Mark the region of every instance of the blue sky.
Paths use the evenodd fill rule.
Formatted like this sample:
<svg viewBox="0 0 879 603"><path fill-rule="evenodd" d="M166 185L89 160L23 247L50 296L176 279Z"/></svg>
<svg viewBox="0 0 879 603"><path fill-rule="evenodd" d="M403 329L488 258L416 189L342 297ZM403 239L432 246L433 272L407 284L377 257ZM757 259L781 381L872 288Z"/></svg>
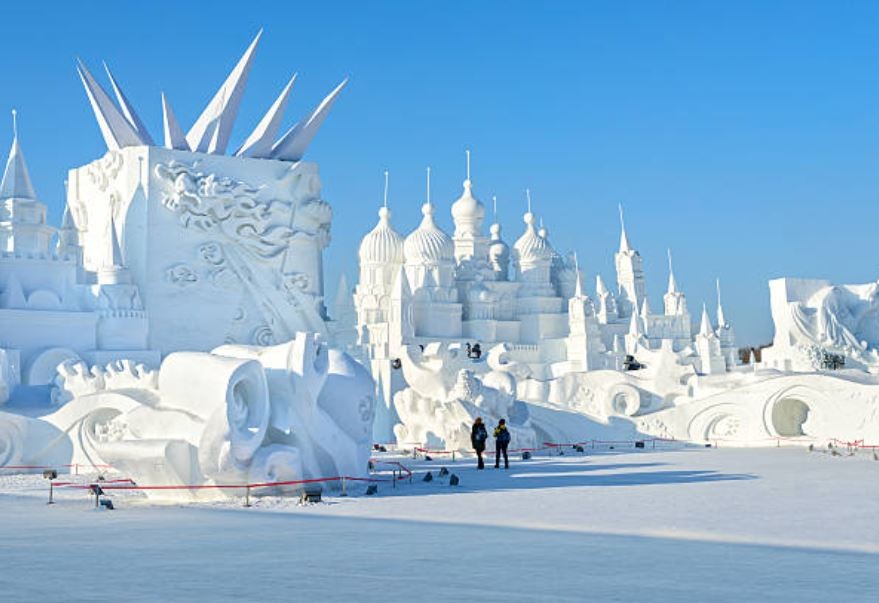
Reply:
<svg viewBox="0 0 879 603"><path fill-rule="evenodd" d="M37 192L50 207L52 222L59 221L66 169L97 159L105 149L73 66L78 55L97 73L104 58L156 138L161 134L160 90L166 91L185 130L192 123L259 28L265 29L231 146L242 141L293 72L299 73L286 124L290 124L348 74L351 80L307 156L320 163L325 197L334 207L333 242L327 254L328 282L334 283L341 269L355 277L357 243L372 226L382 197L382 170L391 170L390 204L397 229L407 232L419 222L426 165L433 167L433 196L442 225L450 229L449 204L460 194L465 148L472 148L475 192L486 204L497 194L505 238L511 243L521 232L526 186L532 189L535 212L545 220L557 250L576 249L591 280L597 271L612 281L612 254L618 242L617 202L624 203L630 238L644 256L652 307L659 308L667 277L665 249L673 249L676 275L695 313L703 299L714 309L714 276L722 278L725 309L743 344L768 341L772 335L766 280L781 275L819 277L841 282L875 281L879 178L879 4L866 2L441 2L338 3L334 2L115 2L3 3L4 77L0 92L0 110L18 108L22 142ZM3 128L0 141L8 149L12 128Z"/></svg>

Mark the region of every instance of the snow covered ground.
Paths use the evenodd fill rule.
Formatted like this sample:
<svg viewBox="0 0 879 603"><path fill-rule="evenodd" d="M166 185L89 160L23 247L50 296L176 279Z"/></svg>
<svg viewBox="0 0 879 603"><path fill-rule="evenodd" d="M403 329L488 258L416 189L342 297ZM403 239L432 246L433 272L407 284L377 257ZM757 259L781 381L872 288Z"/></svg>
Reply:
<svg viewBox="0 0 879 603"><path fill-rule="evenodd" d="M177 506L148 505L137 493L113 493L116 511L97 512L82 491L60 491L57 505L45 506L46 484L39 476L0 476L0 592L4 601L305 600L411 601L460 600L489 601L755 601L875 601L879 596L879 465L869 453L846 457L794 449L688 449L666 451L620 451L515 460L510 470L476 472L472 460L417 462L414 483L380 487L379 496L328 497L324 503L300 507L289 499L264 498L248 509L236 502ZM445 480L420 481L424 472L446 466L461 477L461 486L451 488Z"/></svg>

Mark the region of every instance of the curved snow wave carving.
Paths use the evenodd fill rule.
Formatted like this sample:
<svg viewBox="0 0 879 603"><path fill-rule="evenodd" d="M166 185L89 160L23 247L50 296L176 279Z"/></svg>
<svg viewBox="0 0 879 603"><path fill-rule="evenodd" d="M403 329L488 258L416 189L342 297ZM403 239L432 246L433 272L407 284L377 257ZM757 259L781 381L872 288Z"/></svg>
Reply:
<svg viewBox="0 0 879 603"><path fill-rule="evenodd" d="M75 362L60 365L54 399L63 404L56 412L38 420L0 412L0 464L14 464L40 458L43 464L108 464L124 472L141 485L189 486L258 483L342 476L365 477L371 448L371 428L375 410L374 385L367 371L347 355L332 349L316 333L298 333L292 341L275 346L223 346L212 353L180 352L168 355L157 373L137 370L123 364L97 370ZM148 496L184 500L242 494L237 490L191 490L184 487L178 490L146 490Z"/></svg>

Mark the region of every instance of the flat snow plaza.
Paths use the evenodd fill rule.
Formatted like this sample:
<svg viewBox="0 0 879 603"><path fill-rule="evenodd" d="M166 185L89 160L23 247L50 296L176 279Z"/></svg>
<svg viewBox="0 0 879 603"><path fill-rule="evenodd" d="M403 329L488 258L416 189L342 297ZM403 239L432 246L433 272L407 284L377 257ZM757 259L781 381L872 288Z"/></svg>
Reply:
<svg viewBox="0 0 879 603"><path fill-rule="evenodd" d="M328 497L322 503L300 506L288 498L261 498L245 509L242 500L181 506L147 504L139 493L114 493L115 511L96 511L88 492L56 489L56 505L46 505L47 485L39 476L1 478L4 560L0 585L10 600L69 601L303 600L422 601L465 600L506 601L684 601L875 601L879 580L874 567L879 549L879 525L875 520L879 465L870 454L838 455L803 449L688 449L638 452L631 450L545 456L514 462L510 470L476 472L474 460L408 461L414 470L413 483L382 484L377 496ZM445 466L462 479L457 489L441 478L423 482L426 470L436 475Z"/></svg>

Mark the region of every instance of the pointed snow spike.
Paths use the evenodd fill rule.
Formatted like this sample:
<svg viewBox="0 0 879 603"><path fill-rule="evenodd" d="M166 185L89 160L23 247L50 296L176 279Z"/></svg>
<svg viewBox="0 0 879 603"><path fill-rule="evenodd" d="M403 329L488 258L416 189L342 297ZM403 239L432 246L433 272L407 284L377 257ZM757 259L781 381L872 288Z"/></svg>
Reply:
<svg viewBox="0 0 879 603"><path fill-rule="evenodd" d="M221 154L225 152L246 86L255 50L263 32L261 28L247 49L212 99L208 104L187 134L186 139L190 148L194 151L204 153Z"/></svg>
<svg viewBox="0 0 879 603"><path fill-rule="evenodd" d="M112 258L111 267L120 267L120 268L125 266L123 259L121 248L115 226L115 219L111 217L110 224L110 230L112 251Z"/></svg>
<svg viewBox="0 0 879 603"><path fill-rule="evenodd" d="M273 146L271 157L289 161L298 161L302 158L333 105L339 94L348 81L347 76L314 110L308 117L303 119L292 128Z"/></svg>
<svg viewBox="0 0 879 603"><path fill-rule="evenodd" d="M717 299L717 312L718 330L727 326L727 325L721 301L720 284L719 278L716 279Z"/></svg>
<svg viewBox="0 0 879 603"><path fill-rule="evenodd" d="M161 94L163 114L164 146L169 149L186 150L190 150L184 134L163 91Z"/></svg>
<svg viewBox="0 0 879 603"><path fill-rule="evenodd" d="M23 153L20 148L16 131L14 136L9 155L0 185L0 200L11 198L29 199L36 200L36 195L32 185Z"/></svg>
<svg viewBox="0 0 879 603"><path fill-rule="evenodd" d="M78 64L77 69L84 86L92 108L106 144L110 150L118 150L125 147L142 145L146 144L143 139L114 104L107 93L94 78L82 61L77 59Z"/></svg>
<svg viewBox="0 0 879 603"><path fill-rule="evenodd" d="M600 274L596 276L596 291L598 295L603 295L609 292L608 290Z"/></svg>
<svg viewBox="0 0 879 603"><path fill-rule="evenodd" d="M641 316L646 317L651 314L650 306L649 305L648 299L645 297L642 304L641 311Z"/></svg>
<svg viewBox="0 0 879 603"><path fill-rule="evenodd" d="M640 318L637 311L632 313L629 328L628 334L635 336L639 336L641 333L641 323Z"/></svg>
<svg viewBox="0 0 879 603"><path fill-rule="evenodd" d="M671 249L667 250L668 259L669 273L668 288L667 293L677 293L677 285L673 270Z"/></svg>
<svg viewBox="0 0 879 603"><path fill-rule="evenodd" d="M140 136L145 144L152 146L154 143L145 126L137 114L134 108L121 89L105 61L103 65L109 79L120 108L124 116L128 122Z"/></svg>
<svg viewBox="0 0 879 603"><path fill-rule="evenodd" d="M709 317L707 311L707 307L703 302L703 309L701 319L700 334L704 336L708 336L712 334L712 330Z"/></svg>
<svg viewBox="0 0 879 603"><path fill-rule="evenodd" d="M277 136L289 99L291 91L297 77L295 73L253 131L234 155L239 156L247 156L257 158L268 158L271 154L273 144Z"/></svg>
<svg viewBox="0 0 879 603"><path fill-rule="evenodd" d="M620 245L619 252L631 251L631 247L627 235L624 221L623 208L621 202L618 206L619 208L619 212L621 231Z"/></svg>

